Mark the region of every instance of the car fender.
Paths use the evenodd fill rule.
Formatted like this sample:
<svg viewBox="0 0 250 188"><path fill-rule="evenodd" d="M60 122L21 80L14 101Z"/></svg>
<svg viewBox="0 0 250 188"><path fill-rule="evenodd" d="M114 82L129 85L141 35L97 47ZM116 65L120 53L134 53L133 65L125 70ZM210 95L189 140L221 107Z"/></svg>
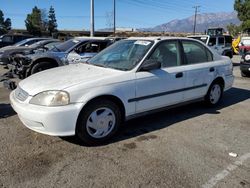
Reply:
<svg viewBox="0 0 250 188"><path fill-rule="evenodd" d="M96 98L102 97L109 96L115 97L121 101L125 109L125 116L128 116L135 113L135 103L128 103L128 100L135 97L135 84L127 82L122 82L115 84L108 85L82 89L77 91L78 92L72 92L71 88L65 90L67 91L71 90L70 92L71 94L70 99L72 99L72 102L81 103L82 103L82 108L90 101L91 101Z"/></svg>

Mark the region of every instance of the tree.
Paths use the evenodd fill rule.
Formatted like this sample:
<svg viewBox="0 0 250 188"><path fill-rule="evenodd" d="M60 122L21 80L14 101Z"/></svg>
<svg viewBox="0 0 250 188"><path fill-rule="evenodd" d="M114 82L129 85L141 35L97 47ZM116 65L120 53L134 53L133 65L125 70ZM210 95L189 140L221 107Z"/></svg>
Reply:
<svg viewBox="0 0 250 188"><path fill-rule="evenodd" d="M5 26L7 30L11 30L11 24L12 26L11 19L9 18L7 18L4 23Z"/></svg>
<svg viewBox="0 0 250 188"><path fill-rule="evenodd" d="M43 31L47 31L48 29L48 17L47 10L45 9L41 9L41 14L42 26L41 30Z"/></svg>
<svg viewBox="0 0 250 188"><path fill-rule="evenodd" d="M42 20L41 10L39 9L35 6L32 10L32 13L27 15L27 17L25 21L26 28L29 33L36 36L41 36L42 32L43 25Z"/></svg>
<svg viewBox="0 0 250 188"><path fill-rule="evenodd" d="M227 29L230 35L234 36L232 37L237 37L240 31L241 31L241 27L231 23L228 25L227 24Z"/></svg>
<svg viewBox="0 0 250 188"><path fill-rule="evenodd" d="M51 6L49 10L48 19L48 30L50 34L51 35L56 32L57 32L57 22L54 8Z"/></svg>
<svg viewBox="0 0 250 188"><path fill-rule="evenodd" d="M237 11L239 20L242 21L242 25L241 25L243 30L245 30L249 28L250 28L250 0L235 0L234 7L235 10Z"/></svg>
<svg viewBox="0 0 250 188"><path fill-rule="evenodd" d="M10 29L11 31L11 19L9 18L8 17L5 21L4 16L4 15L2 11L0 9L0 34L2 34L7 33Z"/></svg>

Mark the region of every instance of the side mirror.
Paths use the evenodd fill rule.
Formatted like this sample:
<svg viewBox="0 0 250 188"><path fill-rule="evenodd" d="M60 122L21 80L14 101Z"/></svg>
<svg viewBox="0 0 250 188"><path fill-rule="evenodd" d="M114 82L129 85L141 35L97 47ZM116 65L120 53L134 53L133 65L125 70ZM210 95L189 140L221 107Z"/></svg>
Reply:
<svg viewBox="0 0 250 188"><path fill-rule="evenodd" d="M144 62L140 70L143 71L148 71L158 69L162 68L161 67L161 63L155 60L148 60L144 61Z"/></svg>

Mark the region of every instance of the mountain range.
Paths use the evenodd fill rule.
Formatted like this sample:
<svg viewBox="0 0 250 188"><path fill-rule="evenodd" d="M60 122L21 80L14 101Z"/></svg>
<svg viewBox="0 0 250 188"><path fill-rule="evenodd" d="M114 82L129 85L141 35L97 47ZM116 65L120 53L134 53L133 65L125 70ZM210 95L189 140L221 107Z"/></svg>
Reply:
<svg viewBox="0 0 250 188"><path fill-rule="evenodd" d="M197 14L196 25L196 32L203 32L209 28L214 27L221 27L225 29L227 31L226 26L230 24L230 23L238 25L240 24L240 20L237 17L237 13L235 12L222 12L218 13L209 13ZM183 19L176 19L166 23L150 28L146 28L138 29L139 31L160 32L193 32L194 18L194 16L193 16Z"/></svg>

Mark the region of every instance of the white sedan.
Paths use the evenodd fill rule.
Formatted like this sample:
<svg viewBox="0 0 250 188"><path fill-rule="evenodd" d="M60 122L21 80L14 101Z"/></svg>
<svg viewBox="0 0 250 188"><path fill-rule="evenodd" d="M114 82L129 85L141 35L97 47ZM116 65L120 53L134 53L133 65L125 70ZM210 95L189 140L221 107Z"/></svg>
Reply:
<svg viewBox="0 0 250 188"><path fill-rule="evenodd" d="M208 105L214 105L218 104L222 96L223 92L231 88L233 83L234 78L232 72L232 63L229 58L220 56L202 43L194 39L180 38L130 38L114 44L101 52L87 62L66 66L56 68L35 74L19 83L18 87L10 94L10 98L12 106L17 113L21 121L29 128L37 132L54 136L63 136L76 135L84 142L88 144L99 144L107 140L115 134L123 121L177 105L204 99Z"/></svg>

